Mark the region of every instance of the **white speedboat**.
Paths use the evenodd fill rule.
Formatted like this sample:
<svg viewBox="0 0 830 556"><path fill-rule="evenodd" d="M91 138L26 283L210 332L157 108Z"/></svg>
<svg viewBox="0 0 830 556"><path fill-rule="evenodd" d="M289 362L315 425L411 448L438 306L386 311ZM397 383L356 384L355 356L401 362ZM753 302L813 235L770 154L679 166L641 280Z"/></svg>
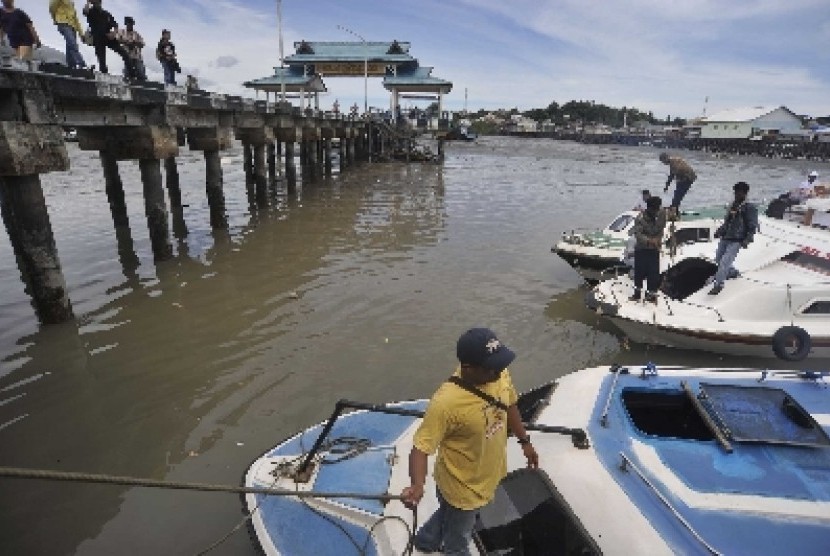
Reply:
<svg viewBox="0 0 830 556"><path fill-rule="evenodd" d="M823 373L720 369L657 368L650 363L642 368L598 367L575 372L522 397L520 404L541 462L538 470L524 469L525 461L517 442L508 441L508 473L491 503L482 509L470 552L479 555L512 554L650 554L721 554L825 556L830 545L830 396ZM248 495L245 500L255 537L264 554L338 556L346 554L397 555L409 553L415 515L396 499L384 504L373 497L398 494L408 483L408 452L426 400L381 406L340 402L331 419L279 444L252 464L244 480L247 487L284 489L298 492L347 493L354 498ZM416 517L421 524L436 507L433 485L429 485ZM341 415L351 405L361 410Z"/></svg>
<svg viewBox="0 0 830 556"><path fill-rule="evenodd" d="M633 225L639 211L631 210L620 214L607 226L600 230L563 232L561 239L550 250L571 265L588 283L595 283L628 272L630 264L625 258L625 253ZM683 211L678 221L668 223L665 230L663 251L667 254L673 253L679 248L688 245L711 240L724 215L724 208L708 208Z"/></svg>
<svg viewBox="0 0 830 556"><path fill-rule="evenodd" d="M808 356L830 357L830 235L827 231L760 216L760 231L751 245L739 253L735 266L741 275L729 280L719 295L710 295L709 281L716 271L714 262L715 242L707 245L708 253L687 253L665 272L656 304L628 299L634 290L632 278L624 276L598 284L586 297L588 307L609 317L632 341L703 350L725 354L776 357L797 362Z"/></svg>

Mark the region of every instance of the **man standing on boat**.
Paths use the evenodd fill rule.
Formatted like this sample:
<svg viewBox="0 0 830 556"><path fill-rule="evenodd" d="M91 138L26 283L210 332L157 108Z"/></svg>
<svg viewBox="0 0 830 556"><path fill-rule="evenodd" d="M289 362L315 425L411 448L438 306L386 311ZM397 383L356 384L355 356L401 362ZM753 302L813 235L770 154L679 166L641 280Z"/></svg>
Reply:
<svg viewBox="0 0 830 556"><path fill-rule="evenodd" d="M538 468L538 456L529 439L516 404L518 397L507 368L516 355L500 342L491 329L473 328L464 333L457 342L457 355L460 365L452 377L437 390L430 401L421 425L415 434L409 460L410 486L402 491L403 502L410 508L415 508L424 495L428 456L437 453L434 471L439 508L418 531L414 539L415 548L423 552L438 552L454 555L469 555L469 546L478 511L494 497L496 488L507 472L506 447L508 429L516 436L530 467Z"/></svg>
<svg viewBox="0 0 830 556"><path fill-rule="evenodd" d="M714 286L708 295L717 295L722 291L725 279L737 276L737 272L732 266L740 249L745 248L751 243L758 228L757 208L746 200L750 185L742 181L733 185L734 195L734 200L725 217L723 223L715 232L715 237L720 239L715 257L718 268L714 278Z"/></svg>
<svg viewBox="0 0 830 556"><path fill-rule="evenodd" d="M631 232L636 241L634 252L634 292L629 301L640 301L643 282L646 281L647 289L645 300L652 303L656 303L660 277L660 266L659 262L660 252L666 221L666 213L661 208L662 201L660 197L652 196L646 201L646 210L637 216Z"/></svg>
<svg viewBox="0 0 830 556"><path fill-rule="evenodd" d="M667 192L672 181L675 180L675 189L670 207L676 217L679 211L680 204L693 183L696 179L696 174L689 164L682 158L674 156L670 156L664 152L659 155L659 160L664 164L669 165L669 174L663 192Z"/></svg>

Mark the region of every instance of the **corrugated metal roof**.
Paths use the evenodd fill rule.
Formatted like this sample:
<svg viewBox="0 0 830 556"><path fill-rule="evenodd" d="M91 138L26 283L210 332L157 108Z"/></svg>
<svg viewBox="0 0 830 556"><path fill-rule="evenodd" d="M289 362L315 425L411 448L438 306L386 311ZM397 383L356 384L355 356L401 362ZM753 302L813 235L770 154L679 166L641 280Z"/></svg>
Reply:
<svg viewBox="0 0 830 556"><path fill-rule="evenodd" d="M285 62L289 64L324 62L350 62L367 60L377 62L397 63L410 62L415 60L409 53L410 43L406 42L317 42L302 41L293 44L297 52L285 58ZM392 44L397 44L398 48L394 48Z"/></svg>
<svg viewBox="0 0 830 556"><path fill-rule="evenodd" d="M749 122L768 114L780 108L787 110L784 106L757 106L755 107L749 107L729 109L718 112L706 117L704 121L708 123L715 122Z"/></svg>

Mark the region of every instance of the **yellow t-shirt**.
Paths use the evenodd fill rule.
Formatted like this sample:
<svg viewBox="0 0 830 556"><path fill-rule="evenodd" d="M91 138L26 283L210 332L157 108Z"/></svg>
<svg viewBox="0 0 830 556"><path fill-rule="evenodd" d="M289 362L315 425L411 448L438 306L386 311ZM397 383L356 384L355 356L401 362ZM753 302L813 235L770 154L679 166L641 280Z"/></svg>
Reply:
<svg viewBox="0 0 830 556"><path fill-rule="evenodd" d="M414 437L414 446L428 455L438 452L434 468L434 477L439 490L448 503L457 508L467 510L477 509L487 504L493 497L498 484L507 472L506 458L507 414L479 397L454 384L447 382L442 385L432 397L422 422ZM478 386L480 390L494 397L508 406L514 405L518 398L508 370L504 369L497 381ZM460 369L456 369L455 376L460 375Z"/></svg>

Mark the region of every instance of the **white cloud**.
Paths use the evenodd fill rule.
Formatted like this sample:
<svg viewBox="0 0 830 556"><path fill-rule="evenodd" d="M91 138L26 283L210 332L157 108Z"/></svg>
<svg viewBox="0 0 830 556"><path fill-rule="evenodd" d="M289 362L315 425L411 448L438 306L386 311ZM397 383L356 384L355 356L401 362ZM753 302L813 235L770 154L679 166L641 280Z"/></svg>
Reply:
<svg viewBox="0 0 830 556"><path fill-rule="evenodd" d="M283 0L285 55L292 54L295 40L349 40L336 25L346 25L370 40L399 40L412 42L411 52L424 66L435 66L434 75L454 82L454 90L444 101L451 110L463 107L465 88L469 93L468 108L543 107L550 103L581 99L686 117L700 114L705 96L721 108L761 104L783 104L800 113L830 114L830 78L826 70L830 61L830 11L825 0L745 0L737 3L718 0L619 0L600 2L577 0L424 0L414 3L377 0ZM240 83L271 74L279 61L276 9L273 0L105 0L104 5L122 22L125 15L133 15L146 40L145 57L151 78L160 79L161 71L152 54L162 28L171 28L182 67L224 93L251 95ZM326 78L329 94L320 101L326 107L337 98L341 105L363 104L363 80ZM50 23L44 2L28 6L18 3L32 15L45 42L60 49L61 39ZM370 104L386 107L390 97L376 78L369 82ZM112 71L120 71L121 61L110 52ZM88 62L95 60L91 47L82 47Z"/></svg>

